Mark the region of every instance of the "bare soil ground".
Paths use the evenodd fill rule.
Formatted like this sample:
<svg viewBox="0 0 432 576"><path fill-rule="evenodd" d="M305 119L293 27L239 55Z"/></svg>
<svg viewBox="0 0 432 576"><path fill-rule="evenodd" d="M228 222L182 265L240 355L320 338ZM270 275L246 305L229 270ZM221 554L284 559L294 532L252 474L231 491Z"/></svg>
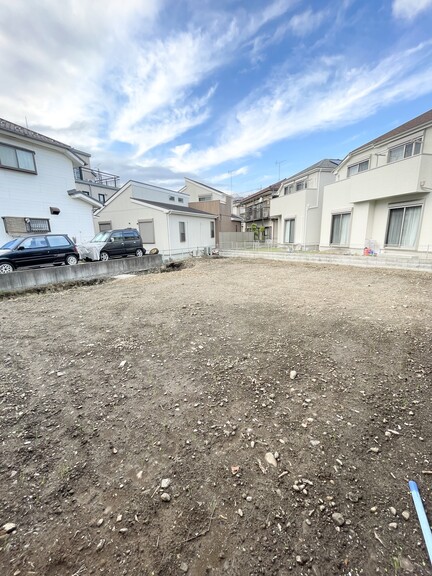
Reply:
<svg viewBox="0 0 432 576"><path fill-rule="evenodd" d="M431 275L421 273L258 261L201 260L175 273L140 276L61 291L20 296L1 300L0 447L0 524L16 523L16 530L0 537L0 572L1 576L172 575L310 575L432 574L406 481L416 479L431 519L432 510L432 471L431 412L432 320Z"/></svg>

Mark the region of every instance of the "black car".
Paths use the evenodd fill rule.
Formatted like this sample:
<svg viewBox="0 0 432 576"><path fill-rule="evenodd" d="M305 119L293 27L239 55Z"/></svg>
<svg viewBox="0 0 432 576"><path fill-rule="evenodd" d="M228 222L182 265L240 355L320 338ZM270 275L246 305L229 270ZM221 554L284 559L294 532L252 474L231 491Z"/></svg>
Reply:
<svg viewBox="0 0 432 576"><path fill-rule="evenodd" d="M9 273L20 267L31 266L38 266L48 264L61 264L74 265L78 263L79 259L78 251L75 245L67 235L58 234L36 235L16 238L8 242L0 248L0 274Z"/></svg>
<svg viewBox="0 0 432 576"><path fill-rule="evenodd" d="M105 261L111 258L122 257L130 255L140 257L147 253L143 246L141 237L139 233L136 229L128 228L117 230L109 230L98 233L90 242L78 245L78 248L83 259L92 260L100 260Z"/></svg>

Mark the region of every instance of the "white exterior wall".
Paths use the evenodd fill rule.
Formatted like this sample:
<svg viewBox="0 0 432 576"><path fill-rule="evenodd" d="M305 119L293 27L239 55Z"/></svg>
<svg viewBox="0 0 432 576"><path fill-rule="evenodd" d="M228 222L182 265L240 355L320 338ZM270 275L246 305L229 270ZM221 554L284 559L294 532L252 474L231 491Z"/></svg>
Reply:
<svg viewBox="0 0 432 576"><path fill-rule="evenodd" d="M325 185L334 181L335 177L331 172L326 172L322 171L313 173L307 177L307 182L308 188L305 190L295 191L290 194L272 199L270 205L270 213L271 217L280 215L278 228L278 232L276 241L279 243L284 243L285 227L285 220L295 218L294 243L306 246L318 246L320 239L320 232L323 197L323 190ZM286 185L290 183L289 180L281 186L281 194Z"/></svg>
<svg viewBox="0 0 432 576"><path fill-rule="evenodd" d="M78 242L89 240L93 237L93 229L92 206L82 201L68 196L67 191L75 188L75 184L72 160L61 152L54 149L49 149L39 145L35 142L0 135L0 142L34 151L37 174L26 173L9 169L0 169L0 216L39 218L49 219L52 233L62 233L67 234ZM0 246L12 239L5 231L3 221L0 219ZM60 215L52 215L49 207L56 207L60 209Z"/></svg>
<svg viewBox="0 0 432 576"><path fill-rule="evenodd" d="M189 200L189 195L182 192L176 192L148 184L131 181L124 186L129 186L131 190L131 196L144 200L170 204L175 204L179 206L188 206ZM169 199L174 196L174 201ZM179 201L181 198L183 202Z"/></svg>
<svg viewBox="0 0 432 576"><path fill-rule="evenodd" d="M181 189L183 191L189 195L189 202L199 202L199 197L206 196L210 197L210 200L219 200L222 204L226 203L227 199L227 195L221 191L217 191L213 189L208 187L204 184L189 180L190 179L185 178L186 185Z"/></svg>
<svg viewBox="0 0 432 576"><path fill-rule="evenodd" d="M338 174L338 181L325 187L321 228L320 249L330 249L330 241L332 214L351 211L350 234L348 249L357 253L365 247L371 247L378 251L384 249L385 238L389 214L389 206L393 204L417 201L423 205L422 215L416 249L401 248L385 248L385 252L431 251L432 247L432 201L430 197L432 190L432 127L426 130L403 136L374 148L366 152L361 152L348 159ZM388 149L423 136L422 153L399 161L388 163ZM370 163L370 170L348 177L347 172L348 166L367 159Z"/></svg>
<svg viewBox="0 0 432 576"><path fill-rule="evenodd" d="M215 238L210 238L210 222L215 220L208 218L187 216L186 214L177 214L171 213L169 216L169 229L171 248L172 251L191 251L200 247L215 247ZM186 242L180 242L179 222L185 222L186 234Z"/></svg>

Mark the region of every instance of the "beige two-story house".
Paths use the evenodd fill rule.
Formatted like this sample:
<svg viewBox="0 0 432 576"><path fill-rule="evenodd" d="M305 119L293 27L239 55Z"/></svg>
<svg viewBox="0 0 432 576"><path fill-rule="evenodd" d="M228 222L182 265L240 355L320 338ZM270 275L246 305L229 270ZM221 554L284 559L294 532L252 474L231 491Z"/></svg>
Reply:
<svg viewBox="0 0 432 576"><path fill-rule="evenodd" d="M432 109L398 127L350 152L335 170L336 181L324 188L320 244L320 250L337 250L349 253L361 253L366 247L375 253L412 254L426 253L432 251Z"/></svg>
<svg viewBox="0 0 432 576"><path fill-rule="evenodd" d="M308 250L318 249L320 238L320 232L324 187L335 181L334 170L339 166L340 160L334 159L324 159L282 181L277 196L272 198L270 204L270 216L273 226L273 243L289 245L297 249Z"/></svg>

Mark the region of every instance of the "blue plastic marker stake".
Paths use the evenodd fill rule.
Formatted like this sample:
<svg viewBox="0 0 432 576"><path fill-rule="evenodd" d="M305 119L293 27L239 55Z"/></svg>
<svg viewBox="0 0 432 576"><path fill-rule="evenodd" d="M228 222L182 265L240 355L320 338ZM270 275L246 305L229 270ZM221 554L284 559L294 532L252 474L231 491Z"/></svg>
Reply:
<svg viewBox="0 0 432 576"><path fill-rule="evenodd" d="M409 481L409 486L416 510L420 523L421 528L431 564L432 564L432 534L431 530L423 505L419 492L419 490L416 481Z"/></svg>

